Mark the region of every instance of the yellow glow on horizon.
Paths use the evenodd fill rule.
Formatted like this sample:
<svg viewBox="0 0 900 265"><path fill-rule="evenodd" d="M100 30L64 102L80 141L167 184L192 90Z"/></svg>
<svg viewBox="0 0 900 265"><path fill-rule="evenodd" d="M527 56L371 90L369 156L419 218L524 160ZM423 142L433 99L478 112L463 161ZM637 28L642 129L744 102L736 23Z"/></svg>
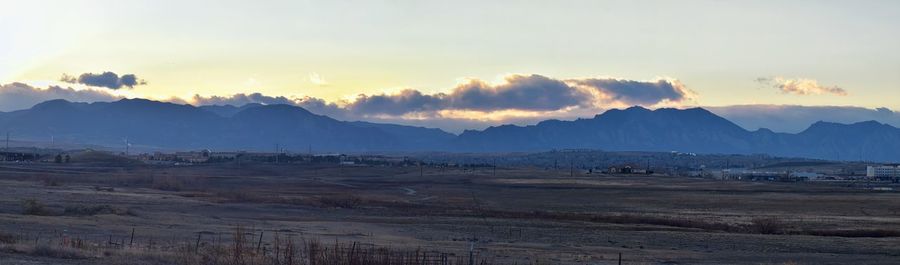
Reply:
<svg viewBox="0 0 900 265"><path fill-rule="evenodd" d="M454 109L437 111L437 115L442 118L481 121L503 121L522 118L553 117L565 116L577 108L578 107L570 107L562 109L551 111L518 110L514 109L485 111L477 110L460 110Z"/></svg>

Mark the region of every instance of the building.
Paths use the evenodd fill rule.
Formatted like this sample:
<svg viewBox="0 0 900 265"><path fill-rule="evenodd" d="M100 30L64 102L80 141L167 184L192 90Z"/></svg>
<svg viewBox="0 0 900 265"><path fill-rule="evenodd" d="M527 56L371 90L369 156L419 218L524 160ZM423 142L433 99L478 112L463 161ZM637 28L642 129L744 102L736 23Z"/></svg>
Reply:
<svg viewBox="0 0 900 265"><path fill-rule="evenodd" d="M233 160L240 156L244 154L244 152L211 152L209 156L209 157L213 159L226 160Z"/></svg>
<svg viewBox="0 0 900 265"><path fill-rule="evenodd" d="M878 178L896 178L900 177L900 166L867 166L866 175L867 177Z"/></svg>
<svg viewBox="0 0 900 265"><path fill-rule="evenodd" d="M760 181L799 181L804 179L792 177L788 172L778 171L760 171L742 168L734 168L730 169L722 169L721 179L730 180Z"/></svg>
<svg viewBox="0 0 900 265"><path fill-rule="evenodd" d="M789 176L797 180L802 180L806 181L813 180L818 180L823 179L824 175L820 173L810 172L790 172Z"/></svg>
<svg viewBox="0 0 900 265"><path fill-rule="evenodd" d="M188 152L176 152L175 154L176 160L193 163L201 163L209 161L211 151L207 150L203 150L198 152L194 151Z"/></svg>

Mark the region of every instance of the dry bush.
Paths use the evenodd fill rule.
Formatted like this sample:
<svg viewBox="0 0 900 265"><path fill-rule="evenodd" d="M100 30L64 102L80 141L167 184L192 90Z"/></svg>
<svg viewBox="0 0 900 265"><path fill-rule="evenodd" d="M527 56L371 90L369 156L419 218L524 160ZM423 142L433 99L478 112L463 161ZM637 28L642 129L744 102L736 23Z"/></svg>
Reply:
<svg viewBox="0 0 900 265"><path fill-rule="evenodd" d="M162 176L158 177L154 177L152 180L151 185L152 188L161 190L170 191L182 191L185 187L185 183L182 179L172 176Z"/></svg>
<svg viewBox="0 0 900 265"><path fill-rule="evenodd" d="M46 178L42 178L42 184L45 186L55 187L58 186L62 186L62 183L60 179L58 178L48 177L44 177Z"/></svg>
<svg viewBox="0 0 900 265"><path fill-rule="evenodd" d="M786 223L782 220L778 218L772 217L761 217L752 219L748 228L752 232L762 234L781 234L786 232Z"/></svg>
<svg viewBox="0 0 900 265"><path fill-rule="evenodd" d="M279 198L271 196L267 196L256 193L245 191L229 190L227 191L220 191L215 193L215 196L219 197L223 199L227 202L240 203L278 203L282 201Z"/></svg>
<svg viewBox="0 0 900 265"><path fill-rule="evenodd" d="M858 229L854 230L811 230L803 231L803 234L809 235L820 236L843 237L869 237L873 238L890 237L900 237L900 231L896 230L876 229Z"/></svg>
<svg viewBox="0 0 900 265"><path fill-rule="evenodd" d="M0 244L13 244L17 243L19 238L17 236L10 234L4 233L0 233Z"/></svg>
<svg viewBox="0 0 900 265"><path fill-rule="evenodd" d="M43 216L50 215L50 211L47 208L43 203L36 199L27 199L22 202L22 213L26 215L36 215Z"/></svg>
<svg viewBox="0 0 900 265"><path fill-rule="evenodd" d="M673 217L645 215L613 215L611 216L598 216L592 219L592 221L601 221L614 223L643 224L667 226L675 227L700 229L710 231L733 231L740 230L731 224L706 221L697 219Z"/></svg>
<svg viewBox="0 0 900 265"><path fill-rule="evenodd" d="M36 245L25 251L28 255L42 257L47 257L61 259L83 259L88 257L78 250L70 248L45 245Z"/></svg>
<svg viewBox="0 0 900 265"><path fill-rule="evenodd" d="M103 205L80 205L66 206L64 210L63 215L72 216L91 216L101 214L109 214L124 215L128 211L105 204Z"/></svg>
<svg viewBox="0 0 900 265"><path fill-rule="evenodd" d="M744 230L742 227L725 223L714 222L696 219L677 217L653 215L611 214L598 214L582 213L560 212L536 211L531 212L513 211L482 210L480 211L469 211L468 216L503 218L524 219L536 219L570 221L582 221L602 223L633 224L638 224L655 225L699 229L711 231L739 232ZM450 210L446 208L443 214L456 215L467 215L463 212Z"/></svg>
<svg viewBox="0 0 900 265"><path fill-rule="evenodd" d="M350 195L340 195L336 196L323 196L318 198L319 203L324 206L329 207L352 209L359 207L363 202L362 198L356 196Z"/></svg>

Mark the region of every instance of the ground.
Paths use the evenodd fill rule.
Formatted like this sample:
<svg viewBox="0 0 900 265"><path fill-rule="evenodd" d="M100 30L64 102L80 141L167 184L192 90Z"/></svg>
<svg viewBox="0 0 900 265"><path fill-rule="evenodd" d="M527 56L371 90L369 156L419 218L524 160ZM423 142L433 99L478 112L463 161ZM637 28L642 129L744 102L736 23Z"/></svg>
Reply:
<svg viewBox="0 0 900 265"><path fill-rule="evenodd" d="M879 183L781 183L726 181L666 176L585 174L530 168L443 168L347 166L295 164L218 164L183 166L158 166L110 163L98 164L0 164L0 233L16 238L16 246L51 244L77 240L126 252L131 249L162 251L228 243L240 226L263 253L274 246L275 238L363 244L446 253L455 258L468 257L470 247L480 261L508 264L617 264L620 253L625 264L900 264L900 193L867 189ZM74 258L43 255L11 246L0 252L0 264L112 264L109 254ZM38 203L40 210L26 215L27 202Z"/></svg>

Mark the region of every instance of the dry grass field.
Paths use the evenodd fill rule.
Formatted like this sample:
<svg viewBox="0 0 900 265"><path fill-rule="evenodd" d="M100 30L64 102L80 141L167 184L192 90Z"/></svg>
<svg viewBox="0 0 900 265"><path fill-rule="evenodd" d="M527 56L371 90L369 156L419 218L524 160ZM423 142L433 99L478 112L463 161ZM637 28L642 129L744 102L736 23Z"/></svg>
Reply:
<svg viewBox="0 0 900 265"><path fill-rule="evenodd" d="M275 164L217 164L186 166L154 166L120 162L87 163L68 164L0 164L0 264L469 264L470 254L477 264L618 264L620 253L624 264L900 264L900 193L871 191L848 183L773 183L724 181L656 176L582 174L526 168L479 169Z"/></svg>

